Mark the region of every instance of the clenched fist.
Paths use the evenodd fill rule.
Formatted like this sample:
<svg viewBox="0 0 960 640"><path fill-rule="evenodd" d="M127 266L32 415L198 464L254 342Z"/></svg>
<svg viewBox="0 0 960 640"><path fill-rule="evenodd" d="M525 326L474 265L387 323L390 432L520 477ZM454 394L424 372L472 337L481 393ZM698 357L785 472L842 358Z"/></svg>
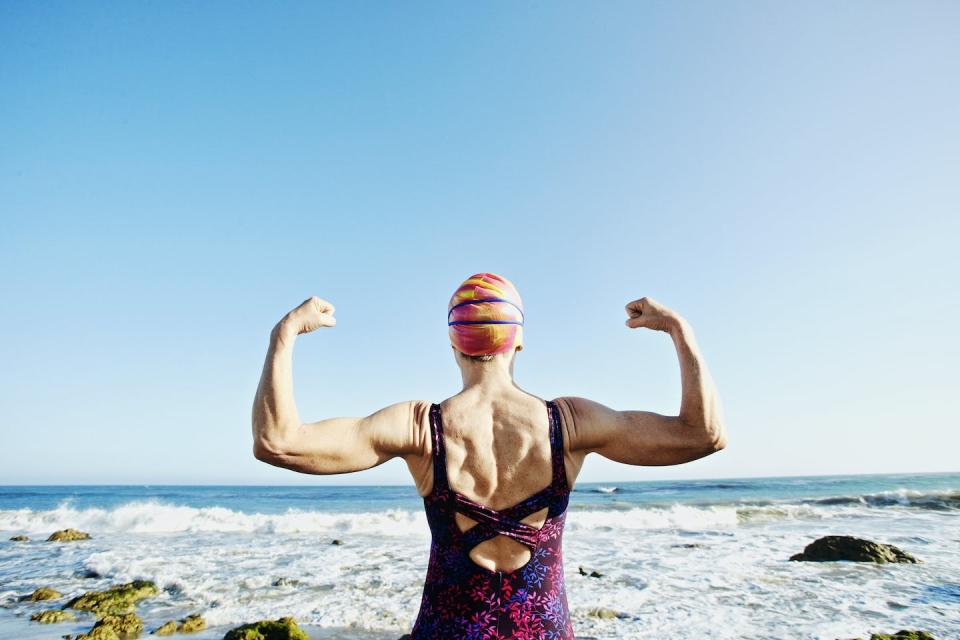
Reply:
<svg viewBox="0 0 960 640"><path fill-rule="evenodd" d="M335 309L332 304L316 296L312 296L297 307L286 314L277 325L277 329L281 334L290 335L297 335L311 332L322 326L336 326L336 320L333 315Z"/></svg>
<svg viewBox="0 0 960 640"><path fill-rule="evenodd" d="M626 304L626 310L629 317L624 324L632 329L642 327L650 329L669 332L680 326L684 321L680 315L649 297L644 297Z"/></svg>

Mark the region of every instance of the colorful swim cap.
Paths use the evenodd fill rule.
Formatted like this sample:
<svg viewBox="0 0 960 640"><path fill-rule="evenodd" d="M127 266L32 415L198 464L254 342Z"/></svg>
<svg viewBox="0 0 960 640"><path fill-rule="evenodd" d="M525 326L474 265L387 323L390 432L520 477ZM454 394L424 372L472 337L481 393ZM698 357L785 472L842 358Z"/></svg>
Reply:
<svg viewBox="0 0 960 640"><path fill-rule="evenodd" d="M523 328L523 304L518 292L510 281L496 274L483 272L473 275L461 284L450 299L448 306L448 329L451 342L458 350L467 355L485 355L506 352L517 347L522 348Z"/></svg>

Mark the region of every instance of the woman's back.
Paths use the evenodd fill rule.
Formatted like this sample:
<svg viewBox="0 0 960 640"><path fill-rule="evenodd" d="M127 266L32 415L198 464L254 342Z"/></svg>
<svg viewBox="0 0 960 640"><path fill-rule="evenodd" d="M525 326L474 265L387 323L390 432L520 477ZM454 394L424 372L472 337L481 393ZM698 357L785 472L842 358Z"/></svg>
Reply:
<svg viewBox="0 0 960 640"><path fill-rule="evenodd" d="M332 304L313 296L275 326L254 404L254 455L265 462L304 473L331 474L365 470L401 456L407 463L425 504L432 540L427 576L413 639L566 640L573 637L565 593L561 540L570 490L587 454L593 453L622 464L650 466L681 464L721 451L727 444L718 398L688 323L673 311L646 297L628 303L626 325L670 333L681 366L682 400L678 416L639 410L618 411L586 398L568 396L547 401L523 392L513 380L513 365L522 345L523 306L515 287L499 275L481 272L467 279L449 300L447 322L451 345L463 382L463 392L439 404L421 399L395 403L364 417L333 418L301 424L292 395L292 343L296 335L334 324Z"/></svg>
<svg viewBox="0 0 960 640"><path fill-rule="evenodd" d="M432 485L423 497L432 536L430 559L419 613L411 638L513 638L519 640L539 638L573 639L564 584L561 540L570 487L564 463L563 427L558 404L520 393L481 402L463 394L430 406L429 417L431 439Z"/></svg>

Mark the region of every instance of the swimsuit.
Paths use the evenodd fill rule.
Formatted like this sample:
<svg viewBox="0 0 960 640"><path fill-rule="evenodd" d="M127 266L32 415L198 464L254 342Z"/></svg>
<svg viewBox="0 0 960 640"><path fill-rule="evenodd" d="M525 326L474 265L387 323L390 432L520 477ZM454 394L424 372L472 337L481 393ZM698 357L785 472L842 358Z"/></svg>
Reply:
<svg viewBox="0 0 960 640"><path fill-rule="evenodd" d="M511 507L498 510L474 502L450 488L447 475L442 417L439 404L432 404L429 413L433 448L434 487L424 498L425 510L432 537L428 568L418 616L410 636L411 640L574 640L567 603L561 547L563 529L570 491L564 466L562 431L559 410L554 401L546 401L549 416L552 474L550 485ZM526 564L512 571L492 571L477 564L468 556L473 546L499 535L507 536L530 547L532 557ZM539 529L519 521L545 507L549 507L545 524ZM462 532L455 521L455 512L460 512L478 523Z"/></svg>

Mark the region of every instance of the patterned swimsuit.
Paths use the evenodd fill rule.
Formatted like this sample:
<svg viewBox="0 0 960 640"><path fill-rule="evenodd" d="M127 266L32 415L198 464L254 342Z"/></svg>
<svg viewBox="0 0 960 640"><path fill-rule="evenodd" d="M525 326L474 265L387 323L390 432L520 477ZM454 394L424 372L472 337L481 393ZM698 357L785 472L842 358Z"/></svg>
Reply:
<svg viewBox="0 0 960 640"><path fill-rule="evenodd" d="M552 480L549 486L508 509L496 510L472 501L449 487L447 473L442 419L439 404L431 404L430 417L433 451L434 486L424 503L432 538L429 562L419 613L411 634L411 640L574 640L567 604L561 548L562 535L570 491L564 467L562 433L559 410L554 401L546 401L549 416L552 469ZM468 555L475 545L498 535L507 536L530 547L532 557L526 564L512 571L493 571L479 566ZM519 521L545 507L549 507L545 524L539 529ZM455 521L454 512L459 512L479 523L462 532Z"/></svg>

